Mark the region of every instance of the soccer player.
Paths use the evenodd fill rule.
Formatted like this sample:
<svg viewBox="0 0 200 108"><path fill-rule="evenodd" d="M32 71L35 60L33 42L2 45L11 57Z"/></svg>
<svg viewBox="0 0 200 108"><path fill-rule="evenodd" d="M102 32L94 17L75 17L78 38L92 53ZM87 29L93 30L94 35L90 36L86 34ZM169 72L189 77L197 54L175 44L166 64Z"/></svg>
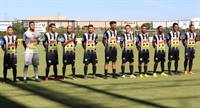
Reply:
<svg viewBox="0 0 200 108"><path fill-rule="evenodd" d="M46 67L45 72L46 70L46 75L45 82L48 82L49 78L48 80L49 70L50 66L53 65L54 76L54 80L58 81L60 79L57 76L57 65L59 61L58 60L58 51L57 47L58 39L59 37L57 32L55 32L56 28L55 24L53 23L52 23L49 25L50 31L44 34L43 46L44 46L46 53Z"/></svg>
<svg viewBox="0 0 200 108"><path fill-rule="evenodd" d="M62 70L63 76L63 80L65 80L66 67L67 65L71 65L72 67L71 66L72 72L72 79L74 80L76 79L75 74L75 48L77 44L77 38L75 34L73 33L72 32L72 26L68 25L66 29L67 29L67 33L66 33L62 36L62 40L61 43L62 41L63 51L63 65Z"/></svg>
<svg viewBox="0 0 200 108"><path fill-rule="evenodd" d="M125 78L124 72L125 68L125 63L128 62L129 62L130 76L131 78L135 78L137 77L133 74L133 70L134 66L133 68L134 57L133 48L134 40L134 36L132 32L131 31L131 27L130 25L126 25L125 28L126 32L122 35L120 41L120 45L122 49L122 63L121 68L122 74L122 78Z"/></svg>
<svg viewBox="0 0 200 108"><path fill-rule="evenodd" d="M116 69L117 53L117 36L118 34L116 28L116 21L112 21L108 24L110 24L110 29L106 30L103 36L103 38L102 42L105 47L105 57L104 72L105 76L104 79L107 79L108 67L110 61L112 61L112 69L113 73L112 77L116 79L117 78L116 73Z"/></svg>
<svg viewBox="0 0 200 108"><path fill-rule="evenodd" d="M92 65L93 75L93 79L96 79L96 69L97 71L96 64L98 63L96 51L96 46L98 42L98 36L94 33L94 29L93 25L89 25L88 28L88 33L85 33L82 37L82 46L84 49L84 54L83 63L85 64L84 67L84 79L87 79L87 76L88 66L91 62L93 66Z"/></svg>
<svg viewBox="0 0 200 108"><path fill-rule="evenodd" d="M7 35L2 38L3 42L2 47L3 52L4 50L4 62L3 71L4 79L3 83L6 83L7 79L7 70L12 68L13 70L13 82L18 82L16 81L17 71L17 46L18 42L17 40L17 36L13 35L13 29L10 25L8 28L7 26Z"/></svg>
<svg viewBox="0 0 200 108"><path fill-rule="evenodd" d="M171 31L168 33L167 40L167 44L169 48L168 59L169 60L168 63L168 75L172 76L170 75L172 75L171 72L171 64L172 60L175 60L175 65L174 63L175 69L175 74L179 74L177 70L178 69L179 53L179 40L181 40L181 34L178 30L178 28L179 28L177 23L173 23L173 31Z"/></svg>
<svg viewBox="0 0 200 108"><path fill-rule="evenodd" d="M139 71L139 75L141 78L146 77L150 77L147 75L147 71L149 60L149 36L146 32L146 25L142 25L141 28L141 32L137 37L136 42L136 46L138 50L138 60L139 64L138 67ZM144 74L141 73L142 62L143 64L144 62Z"/></svg>
<svg viewBox="0 0 200 108"><path fill-rule="evenodd" d="M195 28L193 24L191 22L190 26L189 31L185 33L185 36L184 34L182 42L185 48L185 54L184 69L184 73L185 75L189 74L193 74L192 70L193 60L195 57L195 46L196 42L198 39L197 34L195 32ZM187 71L187 67L188 61L189 59L189 71Z"/></svg>
<svg viewBox="0 0 200 108"><path fill-rule="evenodd" d="M164 73L164 69L165 55L165 42L166 44L165 40L166 42L165 35L163 33L163 28L162 26L158 26L157 29L158 32L157 33L153 38L153 40L152 44L155 50L154 56L154 60L155 64L154 62L153 76L156 77L157 77L157 75L156 70L159 62L161 62L160 67L161 65L161 76L166 76L168 75Z"/></svg>
<svg viewBox="0 0 200 108"><path fill-rule="evenodd" d="M35 80L36 82L40 82L40 80L38 78L38 70L39 60L38 49L37 47L40 40L40 36L39 32L35 31L35 23L32 21L30 21L29 24L29 29L24 33L22 39L23 37L23 45L25 49L24 67L24 73L23 77L24 75L23 82L26 83L27 83L27 79L26 79L28 68L28 66L32 64L33 66L35 76Z"/></svg>

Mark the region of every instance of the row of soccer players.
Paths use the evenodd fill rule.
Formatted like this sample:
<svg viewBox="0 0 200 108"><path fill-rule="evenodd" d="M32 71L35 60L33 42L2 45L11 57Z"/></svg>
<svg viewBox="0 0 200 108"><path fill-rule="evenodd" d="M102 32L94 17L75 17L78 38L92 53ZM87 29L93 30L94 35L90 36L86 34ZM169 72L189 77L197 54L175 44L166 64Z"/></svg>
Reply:
<svg viewBox="0 0 200 108"><path fill-rule="evenodd" d="M57 76L58 53L57 46L58 41L62 41L63 51L63 62L62 73L63 77L62 80L65 80L66 65L71 65L72 73L72 79L76 80L75 73L75 48L77 44L77 40L76 36L72 31L72 26L67 26L67 32L63 35L61 40L58 40L58 33L55 32L56 28L55 24L49 24L50 31L46 33L45 32L43 44L46 52L46 76L45 81L48 82L49 69L52 64L55 80L60 80ZM164 76L172 75L171 70L171 64L172 60L175 60L175 74L178 74L179 46L179 42L181 39L181 35L178 29L178 24L174 22L173 26L173 30L166 37L163 33L163 27L161 26L157 27L158 32L153 36L153 40L152 44L155 49L153 77L157 77L156 71L158 63L161 62L161 75ZM23 83L28 83L26 78L29 65L33 65L34 69L35 77L35 82L41 82L38 78L38 69L39 61L38 50L37 46L40 40L40 36L38 32L35 31L35 26L34 22L29 22L29 28L23 35L23 45L25 49ZM110 29L106 30L103 36L102 42L105 47L105 55L104 74L104 78L107 79L108 69L108 65L111 60L112 64L113 78L117 78L116 73L117 47L117 39L116 22L111 20L110 25ZM98 61L96 53L96 46L98 42L98 36L94 33L94 29L93 25L88 25L88 32L82 36L82 46L84 49L84 55L83 59L84 67L84 79L87 79L87 74L88 66L91 62L93 73L93 78L96 79L96 72L97 68L96 65ZM12 27L8 27L7 32L9 34L3 37L3 43L2 48L5 53L4 58L4 67L3 71L4 75L4 81L6 83L7 69L13 68L13 81L16 82L16 78L17 72L16 68L17 60L17 51L16 53L17 45L17 36L13 35L13 31ZM120 37L120 45L122 49L122 63L121 68L122 74L122 78L125 78L124 69L125 71L125 63L129 61L130 77L135 78L137 77L133 73L134 68L133 64L134 60L133 50L134 44L134 37L131 31L131 25L125 25L126 32ZM147 70L149 59L149 36L146 32L146 26L142 24L141 28L141 32L136 38L136 46L138 50L138 58L139 66L138 64L139 73L139 77L149 77L147 74ZM193 74L192 70L192 64L195 52L195 45L197 40L197 36L194 30L194 25L190 24L190 30L183 36L182 41L185 48L184 74ZM165 44L166 42L169 48L168 60L168 75L164 73L165 51ZM142 72L142 63L144 63L144 72ZM188 59L189 61L189 72L187 69Z"/></svg>

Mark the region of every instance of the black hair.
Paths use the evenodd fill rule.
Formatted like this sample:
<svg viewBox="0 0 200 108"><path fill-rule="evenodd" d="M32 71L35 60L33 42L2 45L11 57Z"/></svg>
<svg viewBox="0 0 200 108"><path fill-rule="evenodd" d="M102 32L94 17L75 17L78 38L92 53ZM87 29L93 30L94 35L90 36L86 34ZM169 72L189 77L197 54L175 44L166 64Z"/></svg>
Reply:
<svg viewBox="0 0 200 108"><path fill-rule="evenodd" d="M173 28L174 28L176 24L178 27L178 23L173 23Z"/></svg>
<svg viewBox="0 0 200 108"><path fill-rule="evenodd" d="M142 28L147 26L145 25L144 23L141 27Z"/></svg>
<svg viewBox="0 0 200 108"><path fill-rule="evenodd" d="M113 25L111 24L116 24L116 21L112 21L108 24Z"/></svg>
<svg viewBox="0 0 200 108"><path fill-rule="evenodd" d="M157 30L162 27L161 25L157 27Z"/></svg>
<svg viewBox="0 0 200 108"><path fill-rule="evenodd" d="M49 27L55 26L55 23L50 23Z"/></svg>
<svg viewBox="0 0 200 108"><path fill-rule="evenodd" d="M91 27L95 27L91 24L87 26L89 27L87 28Z"/></svg>
<svg viewBox="0 0 200 108"><path fill-rule="evenodd" d="M127 27L131 28L131 26L129 25L125 25L125 29Z"/></svg>
<svg viewBox="0 0 200 108"><path fill-rule="evenodd" d="M14 29L13 28L12 26L8 26L7 29L8 30L10 28Z"/></svg>
<svg viewBox="0 0 200 108"><path fill-rule="evenodd" d="M31 23L34 23L34 21L30 21L29 23L29 27Z"/></svg>

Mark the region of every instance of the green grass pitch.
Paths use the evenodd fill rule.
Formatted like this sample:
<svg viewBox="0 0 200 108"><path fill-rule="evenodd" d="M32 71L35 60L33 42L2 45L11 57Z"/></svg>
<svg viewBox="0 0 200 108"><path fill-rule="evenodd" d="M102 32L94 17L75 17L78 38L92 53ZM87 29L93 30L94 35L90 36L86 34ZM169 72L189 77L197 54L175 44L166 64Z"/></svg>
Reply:
<svg viewBox="0 0 200 108"><path fill-rule="evenodd" d="M71 66L67 66L67 73L66 71L67 79L64 81L58 81L50 80L48 83L44 82L45 70L46 63L45 62L45 54L44 49L41 44L39 47L40 64L39 67L39 76L43 82L38 83L34 81L34 74L32 65L28 70L28 75L29 79L27 85L21 82L23 74L24 55L23 52L24 50L21 44L18 48L18 62L17 66L18 72L18 84L13 84L11 81L6 84L0 83L0 108L9 107L13 108L34 107L40 108L71 107L108 107L115 108L113 107L125 108L130 107L134 108L159 107L179 107L183 108L196 107L200 107L200 43L197 43L196 53L196 57L193 64L193 72L196 74L190 75L174 75L171 77L165 77L159 76L155 78L151 76L152 77L146 78L138 78L134 79L130 78L127 74L125 79L120 78L118 79L114 79L110 77L106 80L103 79L104 69L103 70L104 60L104 48L100 42L97 47L98 62L97 67L97 71L98 77L96 80L89 78L85 81L82 77L83 73L83 49L79 43L76 49L76 70L77 80L72 80L70 74L71 76ZM183 46L180 44L180 52L179 71L183 72L184 50ZM62 48L59 44L59 58L58 73L61 77L62 73ZM150 48L150 62L148 68L150 74L153 69L153 62L154 52L152 46ZM120 74L121 70L121 49L118 47L117 73ZM3 51L0 51L0 80L3 81ZM134 71L137 75L138 69L137 67L138 63L137 51L135 48L134 52L135 60L134 66ZM8 72L8 78L12 80L12 72L10 69ZM53 79L53 70L51 66L50 79ZM88 73L92 73L92 68L89 64ZM130 72L129 71L127 62L126 67L126 73ZM165 69L167 73L167 62L165 62ZM111 63L109 66L109 73L111 73ZM172 71L174 68L174 61L172 64ZM158 65L158 71L160 71L160 65Z"/></svg>

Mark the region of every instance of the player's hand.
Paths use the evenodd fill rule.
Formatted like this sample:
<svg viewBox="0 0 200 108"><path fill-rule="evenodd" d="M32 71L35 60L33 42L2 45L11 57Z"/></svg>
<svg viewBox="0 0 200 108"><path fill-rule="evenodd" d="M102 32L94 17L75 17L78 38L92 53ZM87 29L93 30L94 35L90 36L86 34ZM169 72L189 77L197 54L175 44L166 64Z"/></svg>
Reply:
<svg viewBox="0 0 200 108"><path fill-rule="evenodd" d="M70 42L75 40L73 39L75 38L70 38L69 40Z"/></svg>

